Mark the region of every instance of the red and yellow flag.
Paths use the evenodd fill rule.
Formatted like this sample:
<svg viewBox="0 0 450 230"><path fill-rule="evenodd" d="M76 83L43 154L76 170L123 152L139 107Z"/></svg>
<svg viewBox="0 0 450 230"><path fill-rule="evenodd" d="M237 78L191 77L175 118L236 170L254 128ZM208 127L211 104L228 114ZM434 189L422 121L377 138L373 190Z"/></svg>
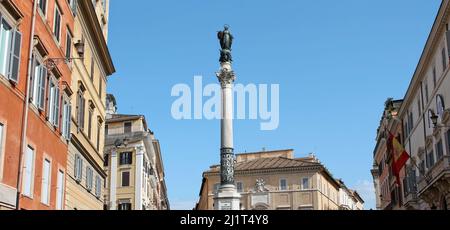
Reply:
<svg viewBox="0 0 450 230"><path fill-rule="evenodd" d="M407 162L410 158L410 156L404 148L402 144L395 138L393 134L390 133L390 135L388 141L388 151L392 154L393 160L392 168L393 170L394 176L395 176L397 180L397 184L400 185L400 173L401 169L405 166Z"/></svg>

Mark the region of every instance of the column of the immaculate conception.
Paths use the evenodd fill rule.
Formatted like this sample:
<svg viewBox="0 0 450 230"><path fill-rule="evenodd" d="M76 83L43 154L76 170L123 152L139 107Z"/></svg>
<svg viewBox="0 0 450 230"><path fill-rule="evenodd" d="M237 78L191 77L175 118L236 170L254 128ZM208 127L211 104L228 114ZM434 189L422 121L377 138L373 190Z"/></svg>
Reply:
<svg viewBox="0 0 450 230"><path fill-rule="evenodd" d="M240 195L236 190L234 178L234 166L235 158L234 154L233 137L233 84L235 80L235 75L232 69L231 62L232 64L231 49L233 38L229 30L228 26L225 26L224 31L219 31L218 36L222 50L220 60L221 68L217 75L218 78L221 84L221 97L222 101L221 120L221 147L220 151L221 159L220 176L221 180L221 184L217 193L214 198L214 206L216 210L240 210Z"/></svg>

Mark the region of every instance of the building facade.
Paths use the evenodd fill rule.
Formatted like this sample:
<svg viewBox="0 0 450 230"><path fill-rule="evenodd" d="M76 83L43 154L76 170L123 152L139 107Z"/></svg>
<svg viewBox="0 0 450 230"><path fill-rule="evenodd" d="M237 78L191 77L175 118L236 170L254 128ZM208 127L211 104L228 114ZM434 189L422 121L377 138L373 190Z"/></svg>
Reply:
<svg viewBox="0 0 450 230"><path fill-rule="evenodd" d="M140 115L131 115L115 114L116 106L114 97L108 94L108 112L112 112L112 114L108 114L106 122L106 134L105 152L104 156L105 162L104 166L108 176L106 183L105 208L111 210L165 210L169 209L167 194L164 177L164 171L160 149L158 141L154 138L154 134L149 130L144 116Z"/></svg>
<svg viewBox="0 0 450 230"><path fill-rule="evenodd" d="M70 125L70 131L71 135L67 161L67 179L65 208L69 210L102 210L104 203L104 182L106 178L106 174L103 168L103 152L105 136L106 102L106 89L107 77L115 72L106 41L109 0L77 1L75 7L77 8L73 33L67 35L69 40L83 48L81 54L75 50L70 53L75 60L71 63L72 75L72 95L69 102L69 110L71 114Z"/></svg>
<svg viewBox="0 0 450 230"><path fill-rule="evenodd" d="M381 126L378 132L377 146L375 150L374 166L373 173L376 185L378 184L378 194L381 198L379 209L436 209L447 210L450 206L450 111L448 104L450 100L449 53L450 37L449 26L450 0L443 0L421 57L405 96L399 108L396 117L385 117L389 126ZM384 147L386 140L386 131L399 136L400 141L411 156L411 158L400 174L401 184L392 192L392 188L385 183L392 185L388 179L381 180L382 177L392 177L389 172L389 156L383 161ZM387 191L383 191L388 187Z"/></svg>
<svg viewBox="0 0 450 230"><path fill-rule="evenodd" d="M74 30L74 16L71 1L41 0L24 1L20 0L5 0L0 2L0 159L0 209L63 209L65 196L65 176L67 172L67 154L69 139L67 128L68 114L63 105L69 100L71 89L71 69L68 63L57 61L66 58L68 50L72 50L72 45L67 39L68 35Z"/></svg>
<svg viewBox="0 0 450 230"><path fill-rule="evenodd" d="M335 180L325 167L321 164L317 158L312 155L305 158L294 158L294 150L282 150L280 151L263 152L240 154L236 155L235 181L237 190L241 195L241 210L339 210L341 205L339 203L339 194L342 182ZM199 196L200 197L195 209L200 210L214 210L214 196L217 191L220 184L220 166L214 165L207 171L203 173L203 179ZM354 206L355 209L362 208L363 200L359 199L360 204Z"/></svg>

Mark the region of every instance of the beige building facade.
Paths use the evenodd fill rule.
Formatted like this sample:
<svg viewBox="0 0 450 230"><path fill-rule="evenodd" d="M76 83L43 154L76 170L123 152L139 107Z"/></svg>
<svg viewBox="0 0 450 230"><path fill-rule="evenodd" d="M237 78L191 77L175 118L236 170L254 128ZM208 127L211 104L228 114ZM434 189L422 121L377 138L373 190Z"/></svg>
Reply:
<svg viewBox="0 0 450 230"><path fill-rule="evenodd" d="M108 176L106 184L105 207L110 210L166 210L170 208L167 196L167 192L164 177L164 171L160 149L159 141L155 139L154 134L149 130L144 116L140 115L130 115L116 114L116 104L115 99L112 95L108 95L108 114L106 122L106 138L104 158L104 168Z"/></svg>
<svg viewBox="0 0 450 230"><path fill-rule="evenodd" d="M385 177L384 181L374 181L379 194L379 209L418 209L422 210L433 209L449 210L450 204L450 110L448 106L450 102L450 72L449 55L450 35L449 26L450 0L443 0L415 72L404 98L395 117L390 116L387 122L388 126L382 125L378 131L377 146L375 151L373 175L375 180L378 177ZM411 156L410 160L402 170L400 177L401 185L396 187L392 181L394 179L389 170L389 155L383 161L381 157L386 140L388 131L395 134ZM386 184L395 187L394 192L390 189L386 190Z"/></svg>
<svg viewBox="0 0 450 230"><path fill-rule="evenodd" d="M339 197L340 183L332 177L328 170L313 155L303 158L294 158L294 150L282 150L280 151L261 152L242 154L236 155L235 181L237 190L241 195L241 203L240 205L242 210L340 210ZM215 165L203 174L203 180L199 196L200 197L195 209L200 210L214 210L214 196L218 189L220 184L220 166ZM362 207L363 202L361 198L361 204L357 207Z"/></svg>
<svg viewBox="0 0 450 230"><path fill-rule="evenodd" d="M99 210L104 209L104 183L106 176L103 166L104 162L103 155L105 135L104 131L106 112L106 91L107 77L112 75L115 71L106 42L109 0L95 0L91 1L74 1L77 8L74 31L68 35L77 48L82 46L82 50L73 50L72 55L76 59L71 63L72 73L72 83L70 87L72 91L71 104L71 137L67 164L66 197L65 208L69 210Z"/></svg>

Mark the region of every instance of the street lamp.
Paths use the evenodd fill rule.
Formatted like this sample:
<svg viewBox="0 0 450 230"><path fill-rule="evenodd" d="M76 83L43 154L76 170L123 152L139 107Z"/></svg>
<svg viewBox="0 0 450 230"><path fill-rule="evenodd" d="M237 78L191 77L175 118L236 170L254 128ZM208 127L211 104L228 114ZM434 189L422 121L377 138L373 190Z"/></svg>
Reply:
<svg viewBox="0 0 450 230"><path fill-rule="evenodd" d="M74 46L79 57L78 58L70 57L52 58L48 58L44 61L45 63L46 68L51 72L60 62L69 63L73 61L74 60L84 60L85 45L83 40L77 40L79 41L75 43Z"/></svg>
<svg viewBox="0 0 450 230"><path fill-rule="evenodd" d="M434 111L431 110L431 114L432 116L430 118L434 126L434 128L450 128L450 126L446 126L438 124L438 120L439 116L436 115Z"/></svg>

